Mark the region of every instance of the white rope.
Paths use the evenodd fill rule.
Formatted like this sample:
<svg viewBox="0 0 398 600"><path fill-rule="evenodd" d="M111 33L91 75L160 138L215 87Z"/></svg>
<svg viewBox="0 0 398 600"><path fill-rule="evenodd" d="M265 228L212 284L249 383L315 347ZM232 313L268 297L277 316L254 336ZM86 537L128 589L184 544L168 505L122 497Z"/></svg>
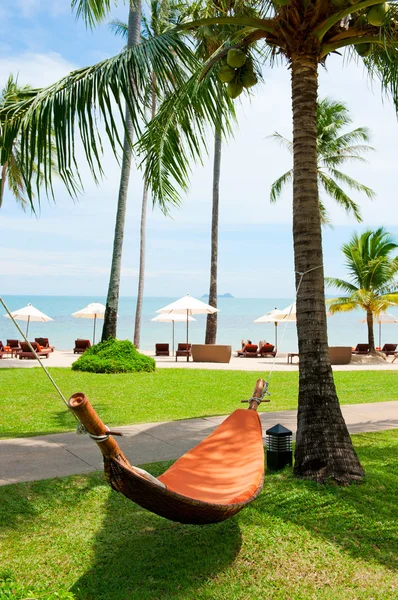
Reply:
<svg viewBox="0 0 398 600"><path fill-rule="evenodd" d="M25 335L21 329L13 316L2 298L0 296L0 301L3 306L16 327L20 334L28 345L37 360L44 371L60 397L70 411L78 422L80 422L78 418L69 406L67 401L62 392L56 383L38 355Z"/></svg>

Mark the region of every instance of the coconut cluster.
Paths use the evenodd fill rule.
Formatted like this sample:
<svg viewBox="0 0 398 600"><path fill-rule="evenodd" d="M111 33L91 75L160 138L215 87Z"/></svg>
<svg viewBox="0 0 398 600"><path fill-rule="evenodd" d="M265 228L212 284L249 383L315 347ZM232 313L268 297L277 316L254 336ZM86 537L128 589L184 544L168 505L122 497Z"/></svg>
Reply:
<svg viewBox="0 0 398 600"><path fill-rule="evenodd" d="M230 98L235 99L241 94L244 88L248 89L256 84L258 80L254 70L251 58L244 52L238 49L229 49L226 59L224 59L218 73L218 77L220 81L227 84L227 93Z"/></svg>
<svg viewBox="0 0 398 600"><path fill-rule="evenodd" d="M381 27L388 17L389 7L390 9L389 3L385 2L369 7L369 8L366 14L362 14L353 22L353 26L358 27L364 27L368 25L377 27ZM364 43L355 44L355 49L361 57L365 57L369 56L372 50L372 43Z"/></svg>

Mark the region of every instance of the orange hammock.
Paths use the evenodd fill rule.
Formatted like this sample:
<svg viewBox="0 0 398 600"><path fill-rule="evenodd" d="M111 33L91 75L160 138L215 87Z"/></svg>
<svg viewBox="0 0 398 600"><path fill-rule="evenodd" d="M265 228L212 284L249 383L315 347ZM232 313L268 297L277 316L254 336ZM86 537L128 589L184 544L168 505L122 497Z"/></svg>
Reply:
<svg viewBox="0 0 398 600"><path fill-rule="evenodd" d="M261 423L257 411L258 404L264 400L264 381L260 379L257 383L253 396L249 401L249 410L237 409L208 437L181 457L157 479L145 471L131 465L106 427L96 413L83 393L74 394L69 400L68 404L95 441L103 454L106 479L112 487L142 507L170 520L194 524L207 524L222 521L234 515L256 498L263 486L264 472L264 454Z"/></svg>

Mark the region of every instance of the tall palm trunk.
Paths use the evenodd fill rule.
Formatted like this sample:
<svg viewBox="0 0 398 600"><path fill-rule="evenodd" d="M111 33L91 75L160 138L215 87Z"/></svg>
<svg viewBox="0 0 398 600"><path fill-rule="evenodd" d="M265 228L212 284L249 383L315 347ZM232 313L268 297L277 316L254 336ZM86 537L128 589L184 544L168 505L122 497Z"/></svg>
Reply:
<svg viewBox="0 0 398 600"><path fill-rule="evenodd" d="M298 422L294 472L299 477L323 481L330 477L342 483L349 483L362 477L364 473L355 452L340 409L333 378L328 352L320 213L318 204L316 130L317 82L317 56L300 54L292 57L293 146L294 160L293 205L293 229L297 298L297 327L300 359L299 376Z"/></svg>
<svg viewBox="0 0 398 600"><path fill-rule="evenodd" d="M145 261L146 239L146 219L147 211L148 189L148 184L145 180L144 185L141 214L140 237L140 253L139 272L137 298L134 335L134 344L136 348L140 348L140 342L141 322L145 273ZM156 112L157 97L156 92L156 80L154 72L152 75L152 86L151 109L151 118L154 119Z"/></svg>
<svg viewBox="0 0 398 600"><path fill-rule="evenodd" d="M215 135L213 173L213 186L212 209L211 240L211 260L210 275L209 304L217 308L217 286L218 254L219 204L220 169L221 165L221 155L222 141L220 132L216 128ZM217 333L217 313L207 315L205 342L207 344L215 344Z"/></svg>
<svg viewBox="0 0 398 600"><path fill-rule="evenodd" d="M133 126L128 108L126 106L125 119L125 125L124 150L121 173L117 210L111 268L102 335L102 341L112 337L116 337L117 323L117 314L119 298L121 271L122 253L127 199L132 157ZM140 43L141 5L141 0L132 0L130 4L128 24L128 38L127 47L130 48Z"/></svg>
<svg viewBox="0 0 398 600"><path fill-rule="evenodd" d="M369 350L372 354L376 352L375 346L373 322L373 312L371 311L367 311L367 318L368 338Z"/></svg>
<svg viewBox="0 0 398 600"><path fill-rule="evenodd" d="M5 162L2 166L1 170L0 183L0 208L2 205L3 199L6 182L7 172L8 162Z"/></svg>

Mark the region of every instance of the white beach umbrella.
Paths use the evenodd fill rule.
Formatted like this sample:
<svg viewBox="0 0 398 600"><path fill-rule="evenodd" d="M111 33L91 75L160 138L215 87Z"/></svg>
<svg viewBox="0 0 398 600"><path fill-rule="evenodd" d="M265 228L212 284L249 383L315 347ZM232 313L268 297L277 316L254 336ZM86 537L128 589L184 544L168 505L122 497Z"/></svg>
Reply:
<svg viewBox="0 0 398 600"><path fill-rule="evenodd" d="M104 319L104 316L106 308L103 304L99 303L91 303L82 309L71 314L77 318L94 319L93 338L93 344L95 344L96 322L97 319Z"/></svg>
<svg viewBox="0 0 398 600"><path fill-rule="evenodd" d="M156 322L168 323L172 323L172 355L174 355L174 326L175 322L186 322L186 315L182 314L167 313L163 314L160 314L150 320ZM197 320L192 317L188 316L188 322L195 321Z"/></svg>
<svg viewBox="0 0 398 600"><path fill-rule="evenodd" d="M274 318L279 322L283 321L284 322L295 322L296 320L296 302L295 302L281 310L276 309L274 312Z"/></svg>
<svg viewBox="0 0 398 600"><path fill-rule="evenodd" d="M188 318L194 314L212 314L219 311L218 309L207 304L187 294L187 295L155 312L165 314L182 314L186 316L187 332L187 344L188 342Z"/></svg>
<svg viewBox="0 0 398 600"><path fill-rule="evenodd" d="M25 332L26 338L28 335L29 325L31 321L38 322L46 322L54 320L37 309L30 303L27 306L10 313L14 319L27 322L26 333ZM8 315L3 315L7 318L11 317Z"/></svg>
<svg viewBox="0 0 398 600"><path fill-rule="evenodd" d="M254 323L274 323L275 337L275 350L277 350L278 338L278 333L277 326L278 328L278 323L281 319L277 317L280 317L278 309L275 308L275 309L269 312L255 320L254 319Z"/></svg>
<svg viewBox="0 0 398 600"><path fill-rule="evenodd" d="M383 324L387 324L398 323L398 316L394 315L390 313L385 312L373 317L375 318L373 320L374 323L379 325L379 345L380 349L382 347L381 340L381 325ZM367 323L367 319L365 319L361 321L363 323Z"/></svg>

